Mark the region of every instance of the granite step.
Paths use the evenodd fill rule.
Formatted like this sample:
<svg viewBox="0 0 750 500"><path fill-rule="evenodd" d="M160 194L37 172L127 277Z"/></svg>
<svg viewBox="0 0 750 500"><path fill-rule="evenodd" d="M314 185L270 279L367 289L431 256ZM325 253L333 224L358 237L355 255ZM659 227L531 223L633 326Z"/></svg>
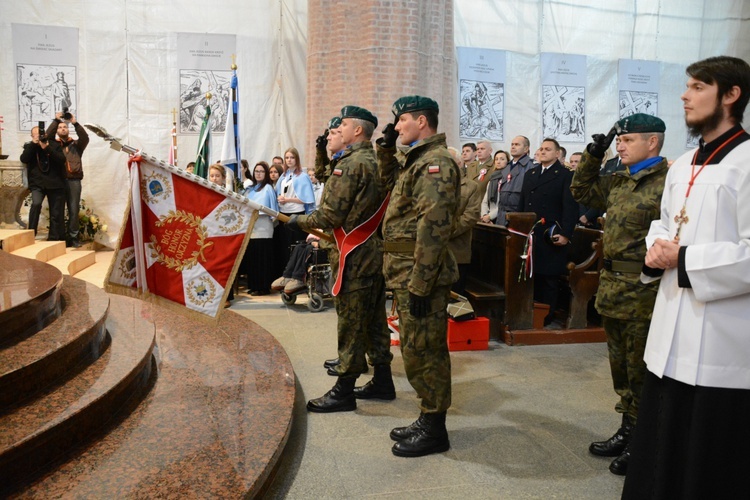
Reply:
<svg viewBox="0 0 750 500"><path fill-rule="evenodd" d="M154 321L157 330L159 375L154 386L140 404L103 437L56 462L49 472L26 483L11 493L16 498L262 498L264 489L281 457L289 434L296 391L295 376L290 360L277 340L257 324L230 311L225 311L218 323L212 324L151 304L145 304L142 312Z"/></svg>
<svg viewBox="0 0 750 500"><path fill-rule="evenodd" d="M112 296L105 328L111 338L111 345L95 362L78 371L76 375L61 385L43 392L37 398L10 409L0 419L0 497L30 476L37 474L44 465L84 442L109 421L132 398L139 400L148 392L154 374L153 351L155 344L155 325L148 317L147 304L139 300Z"/></svg>
<svg viewBox="0 0 750 500"><path fill-rule="evenodd" d="M0 250L0 304L0 344L5 344L11 340L15 341L39 331L57 318L61 313L60 295L63 279L61 272L55 268L38 261L23 258Z"/></svg>
<svg viewBox="0 0 750 500"><path fill-rule="evenodd" d="M27 246L33 245L35 241L34 231L23 229L19 230L15 229L0 229L0 248L9 253Z"/></svg>
<svg viewBox="0 0 750 500"><path fill-rule="evenodd" d="M26 246L17 249L12 252L12 254L18 256L45 262L49 261L66 253L65 241L35 241L33 245Z"/></svg>
<svg viewBox="0 0 750 500"><path fill-rule="evenodd" d="M75 275L86 268L96 263L96 252L92 250L84 250L69 248L64 254L49 260L47 263L55 267L66 275Z"/></svg>
<svg viewBox="0 0 750 500"><path fill-rule="evenodd" d="M106 346L105 323L110 297L100 289L86 282L65 276L61 290L62 312L58 318L36 334L21 339L15 338L0 345L0 415L4 408L30 396L54 383L62 383L60 379L75 366L87 365L97 359Z"/></svg>

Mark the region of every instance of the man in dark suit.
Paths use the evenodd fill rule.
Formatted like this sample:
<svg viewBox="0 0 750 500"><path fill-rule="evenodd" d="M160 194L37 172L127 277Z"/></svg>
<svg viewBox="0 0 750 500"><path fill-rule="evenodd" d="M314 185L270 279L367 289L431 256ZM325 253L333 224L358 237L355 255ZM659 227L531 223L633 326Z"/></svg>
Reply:
<svg viewBox="0 0 750 500"><path fill-rule="evenodd" d="M557 300L560 275L565 273L567 261L567 246L573 233L578 216L578 205L573 198L570 189L573 173L562 165L557 159L560 146L556 140L548 138L543 141L539 151L541 164L528 171L525 175L521 195L521 211L536 213L538 222L533 229L534 238L533 251L534 300L549 305L550 309L544 323L546 327L553 321Z"/></svg>

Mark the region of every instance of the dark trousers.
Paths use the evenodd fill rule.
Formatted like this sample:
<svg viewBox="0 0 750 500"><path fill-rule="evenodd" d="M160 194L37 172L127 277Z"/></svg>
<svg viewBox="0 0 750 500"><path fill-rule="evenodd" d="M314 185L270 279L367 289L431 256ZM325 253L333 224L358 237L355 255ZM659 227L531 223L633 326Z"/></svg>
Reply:
<svg viewBox="0 0 750 500"><path fill-rule="evenodd" d="M465 296L465 292L466 282L468 274L470 268L470 264L458 264L459 275L459 279L455 282L451 288L452 291L460 295Z"/></svg>
<svg viewBox="0 0 750 500"><path fill-rule="evenodd" d="M557 306L559 290L559 275L543 275L534 273L534 301L550 305L549 312L544 321L545 326L549 324L553 321L555 311Z"/></svg>
<svg viewBox="0 0 750 500"><path fill-rule="evenodd" d="M65 193L64 189L44 189L36 187L31 187L32 203L29 214L29 229L33 229L36 235L43 201L46 195L48 199L50 226L48 240L53 241L65 241L64 215Z"/></svg>
<svg viewBox="0 0 750 500"><path fill-rule="evenodd" d="M304 277L306 273L306 264L309 256L313 249L312 243L302 243L295 246L292 251L282 276L285 278L289 278L296 279L300 281L304 281Z"/></svg>
<svg viewBox="0 0 750 500"><path fill-rule="evenodd" d="M77 240L79 231L79 217L81 194L81 179L67 179L65 193L69 219L68 218L67 239L72 241Z"/></svg>

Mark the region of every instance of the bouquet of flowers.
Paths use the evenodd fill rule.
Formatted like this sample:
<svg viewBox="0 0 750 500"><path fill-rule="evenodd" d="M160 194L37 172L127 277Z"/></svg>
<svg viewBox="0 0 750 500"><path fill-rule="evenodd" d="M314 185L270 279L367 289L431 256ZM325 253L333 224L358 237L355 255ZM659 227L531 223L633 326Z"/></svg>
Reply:
<svg viewBox="0 0 750 500"><path fill-rule="evenodd" d="M108 227L97 214L95 214L91 208L87 208L85 200L81 199L79 215L79 240L83 242L89 241L93 241L96 234L100 232L105 233L107 232Z"/></svg>

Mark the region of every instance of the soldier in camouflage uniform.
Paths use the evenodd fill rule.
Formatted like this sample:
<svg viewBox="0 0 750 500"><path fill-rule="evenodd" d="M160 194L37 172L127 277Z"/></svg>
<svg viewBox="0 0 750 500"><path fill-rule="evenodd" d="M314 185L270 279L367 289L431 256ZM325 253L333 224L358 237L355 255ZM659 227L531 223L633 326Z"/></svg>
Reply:
<svg viewBox="0 0 750 500"><path fill-rule="evenodd" d="M621 475L625 474L629 457L628 444L635 424L646 367L643 356L657 289L657 283L645 284L640 282L640 275L647 250L645 240L652 220L659 219L661 199L668 167L666 159L659 155L664 139L665 123L660 119L646 114L635 114L618 121L607 136L597 134L587 148L575 172L571 187L574 198L589 207L605 210L607 215L603 239L604 268L601 273L596 303L606 333L614 388L620 399L615 408L622 416L622 426L609 440L591 443L589 450L594 455L616 457L610 465L610 472ZM625 168L613 174L600 176L600 167L603 157L615 135L619 135L618 153Z"/></svg>
<svg viewBox="0 0 750 500"><path fill-rule="evenodd" d="M381 271L383 258L382 241L376 233L379 219L378 211L385 197L377 180L377 163L370 139L378 119L365 109L355 106L347 106L342 109L340 130L342 143L347 147L335 155L329 165L330 175L326 182L320 205L313 213L292 218L288 224L308 231L315 228L343 232L352 237L362 234L364 241L342 257L339 250L346 251L346 246L329 251L329 256L332 272L338 274L340 289L334 298L338 319L338 348L340 364L335 368L339 376L334 387L323 396L309 401L307 407L309 411L320 412L353 411L356 407L354 388L356 379L366 366L365 351L369 350L375 373L372 383L365 387L363 398L394 399L395 394L390 367L392 356L385 312L385 286ZM371 232L367 233L359 226L376 217ZM339 270L340 259L344 261L343 269ZM337 241L342 241L337 233Z"/></svg>
<svg viewBox="0 0 750 500"><path fill-rule="evenodd" d="M446 412L451 402L451 372L447 338L447 304L451 286L458 277L457 263L447 246L455 223L460 187L460 171L448 152L444 134L437 134L438 106L434 100L419 96L407 96L399 99L392 105L397 124L389 124L384 131L384 137L378 140L378 159L381 181L391 193L383 224L383 233L385 253L383 269L387 286L394 290L399 319L401 348L406 374L421 401L421 415L413 424L391 430L391 438L397 441L392 450L395 455L412 457L447 451L450 446L445 423ZM396 158L396 132L402 141L404 157L403 163Z"/></svg>

